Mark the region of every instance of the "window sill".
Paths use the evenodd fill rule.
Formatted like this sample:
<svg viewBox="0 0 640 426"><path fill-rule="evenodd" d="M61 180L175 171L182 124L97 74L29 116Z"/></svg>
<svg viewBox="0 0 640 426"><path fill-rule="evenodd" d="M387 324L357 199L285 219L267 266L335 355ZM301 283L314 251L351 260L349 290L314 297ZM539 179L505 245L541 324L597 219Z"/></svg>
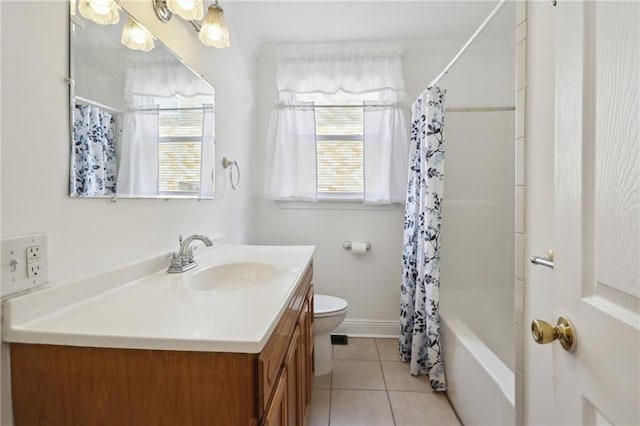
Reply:
<svg viewBox="0 0 640 426"><path fill-rule="evenodd" d="M385 204L364 204L361 200L332 198L325 198L315 202L293 201L277 201L278 207L283 209L322 210L395 210L399 203Z"/></svg>

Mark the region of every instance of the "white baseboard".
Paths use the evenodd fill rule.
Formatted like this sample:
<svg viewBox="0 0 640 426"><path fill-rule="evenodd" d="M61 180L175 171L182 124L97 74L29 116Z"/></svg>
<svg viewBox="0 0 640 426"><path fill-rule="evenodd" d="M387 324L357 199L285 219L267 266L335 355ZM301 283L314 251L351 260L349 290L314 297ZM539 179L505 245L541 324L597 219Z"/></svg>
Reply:
<svg viewBox="0 0 640 426"><path fill-rule="evenodd" d="M399 320L376 320L354 319L345 319L343 322L332 334L345 334L351 337L366 337L389 338L396 338L399 336L400 328Z"/></svg>

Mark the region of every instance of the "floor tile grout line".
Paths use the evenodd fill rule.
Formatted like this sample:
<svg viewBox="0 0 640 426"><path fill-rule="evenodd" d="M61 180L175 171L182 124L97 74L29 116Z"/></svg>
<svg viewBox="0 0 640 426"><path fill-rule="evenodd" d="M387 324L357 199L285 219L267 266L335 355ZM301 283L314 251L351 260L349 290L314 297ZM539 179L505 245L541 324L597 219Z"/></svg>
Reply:
<svg viewBox="0 0 640 426"><path fill-rule="evenodd" d="M330 374L329 387L329 404L328 411L327 426L331 426L331 407L332 403L333 387L333 369ZM332 352L332 356L333 358L333 354Z"/></svg>
<svg viewBox="0 0 640 426"><path fill-rule="evenodd" d="M333 397L333 363L335 354L333 345L332 343L331 348L332 368L329 383L329 404L328 411L327 426L331 426L331 409Z"/></svg>
<svg viewBox="0 0 640 426"><path fill-rule="evenodd" d="M348 391L367 392L386 392L386 389L370 389L352 388L337 388L333 390L340 391ZM416 393L418 392L413 392Z"/></svg>
<svg viewBox="0 0 640 426"><path fill-rule="evenodd" d="M387 384L386 378L384 372L380 355L380 351L378 347L378 344L377 339L374 339L374 344L376 348L376 350L378 354L378 359L380 368L382 375L388 402L394 426L396 425L395 415L393 409L390 398L389 391Z"/></svg>

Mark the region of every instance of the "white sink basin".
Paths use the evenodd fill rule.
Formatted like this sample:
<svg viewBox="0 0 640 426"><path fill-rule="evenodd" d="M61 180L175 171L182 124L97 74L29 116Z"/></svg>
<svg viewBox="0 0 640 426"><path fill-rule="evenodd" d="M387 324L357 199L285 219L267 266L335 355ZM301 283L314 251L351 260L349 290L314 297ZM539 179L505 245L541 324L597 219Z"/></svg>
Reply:
<svg viewBox="0 0 640 426"><path fill-rule="evenodd" d="M198 272L187 280L187 285L195 290L208 291L225 290L244 289L268 283L274 280L280 276L281 272L279 268L273 264L256 262L238 262L208 267Z"/></svg>

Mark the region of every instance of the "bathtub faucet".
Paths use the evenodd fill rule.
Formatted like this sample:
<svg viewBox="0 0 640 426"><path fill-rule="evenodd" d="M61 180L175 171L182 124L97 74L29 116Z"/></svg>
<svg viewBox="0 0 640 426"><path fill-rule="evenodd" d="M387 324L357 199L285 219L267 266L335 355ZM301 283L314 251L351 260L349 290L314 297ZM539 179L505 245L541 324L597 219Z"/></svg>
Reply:
<svg viewBox="0 0 640 426"><path fill-rule="evenodd" d="M181 273L193 268L197 265L194 259L193 248L191 247L191 243L196 240L200 240L207 246L211 246L212 244L211 240L204 235L194 234L183 240L181 235L179 237L180 247L178 252L171 253L171 264L166 272L171 273Z"/></svg>

